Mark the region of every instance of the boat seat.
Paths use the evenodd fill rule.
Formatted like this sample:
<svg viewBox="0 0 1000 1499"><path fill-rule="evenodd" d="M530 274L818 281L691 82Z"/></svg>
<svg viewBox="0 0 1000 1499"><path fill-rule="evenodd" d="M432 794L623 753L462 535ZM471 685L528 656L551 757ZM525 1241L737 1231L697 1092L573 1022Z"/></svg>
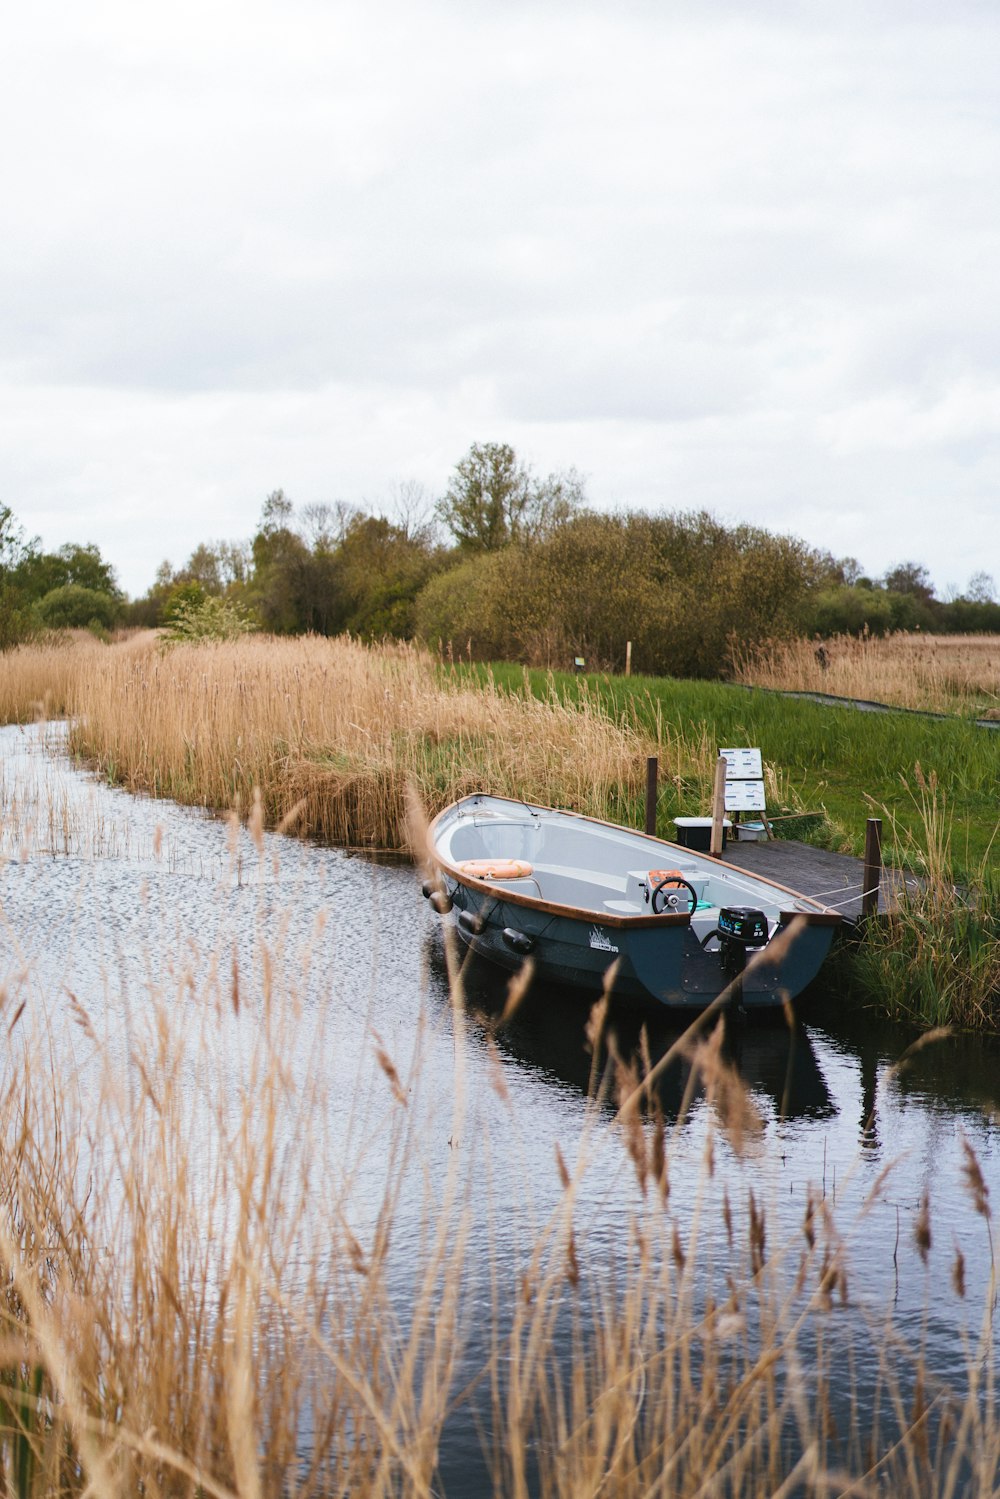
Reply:
<svg viewBox="0 0 1000 1499"><path fill-rule="evenodd" d="M643 907L636 902L625 900L608 900L603 903L604 910L611 914L623 916L643 914Z"/></svg>

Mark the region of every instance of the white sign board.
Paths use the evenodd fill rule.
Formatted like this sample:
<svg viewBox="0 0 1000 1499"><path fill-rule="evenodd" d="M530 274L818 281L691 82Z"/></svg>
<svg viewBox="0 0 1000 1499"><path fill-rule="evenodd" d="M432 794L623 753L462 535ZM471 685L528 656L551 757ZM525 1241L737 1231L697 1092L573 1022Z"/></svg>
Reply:
<svg viewBox="0 0 1000 1499"><path fill-rule="evenodd" d="M761 753L760 748L731 748L719 750L719 754L727 760L727 781L745 779L761 780L763 776Z"/></svg>
<svg viewBox="0 0 1000 1499"><path fill-rule="evenodd" d="M766 810L764 781L760 780L747 780L743 781L727 781L725 788L725 811L747 811L762 812Z"/></svg>

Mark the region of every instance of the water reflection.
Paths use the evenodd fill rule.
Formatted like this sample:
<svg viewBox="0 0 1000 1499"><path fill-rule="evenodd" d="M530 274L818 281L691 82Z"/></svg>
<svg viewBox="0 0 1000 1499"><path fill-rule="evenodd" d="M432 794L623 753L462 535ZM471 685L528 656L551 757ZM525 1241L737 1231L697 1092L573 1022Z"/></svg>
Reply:
<svg viewBox="0 0 1000 1499"><path fill-rule="evenodd" d="M586 1096L593 1084L594 1059L586 1031L591 1006L577 994L555 985L532 984L510 1019L499 1025L508 997L508 979L489 963L472 958L462 967L465 996L470 1015L496 1036L501 1053L528 1065ZM781 1013L774 1016L725 1016L722 1055L754 1094L769 1100L774 1118L823 1120L836 1111L807 1028L798 1020L790 1027ZM610 1047L623 1061L654 1065L687 1034L693 1016L684 1018L616 1002L613 995L604 1027L608 1044L603 1048L596 1073L601 1074ZM659 1075L654 1091L662 1116L673 1121L684 1106L700 1101L704 1094L698 1078L692 1083L690 1061L682 1055ZM443 940L436 934L427 941L427 961L438 995L447 996L448 982Z"/></svg>
<svg viewBox="0 0 1000 1499"><path fill-rule="evenodd" d="M858 1124L859 1140L867 1150L877 1151L882 1143L882 1107L889 1097L902 1098L931 1111L967 1118L971 1122L994 1121L1000 1113L1000 1035L942 1034L926 1045L920 1032L848 1006L822 990L814 996L808 1014L814 1034L855 1059L860 1085ZM891 1138L885 1143L891 1148L899 1146Z"/></svg>

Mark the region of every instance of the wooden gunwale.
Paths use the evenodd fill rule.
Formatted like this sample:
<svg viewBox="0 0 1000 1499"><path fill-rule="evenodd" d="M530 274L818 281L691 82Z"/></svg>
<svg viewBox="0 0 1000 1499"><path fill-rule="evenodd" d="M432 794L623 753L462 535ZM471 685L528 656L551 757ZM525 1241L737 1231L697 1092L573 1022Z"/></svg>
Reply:
<svg viewBox="0 0 1000 1499"><path fill-rule="evenodd" d="M435 862L460 884L487 894L503 902L522 906L547 914L588 921L593 924L615 928L690 926L690 913L673 913L624 915L602 911L592 907L578 907L554 902L508 890L503 885L479 879L462 873L440 855L435 855Z"/></svg>

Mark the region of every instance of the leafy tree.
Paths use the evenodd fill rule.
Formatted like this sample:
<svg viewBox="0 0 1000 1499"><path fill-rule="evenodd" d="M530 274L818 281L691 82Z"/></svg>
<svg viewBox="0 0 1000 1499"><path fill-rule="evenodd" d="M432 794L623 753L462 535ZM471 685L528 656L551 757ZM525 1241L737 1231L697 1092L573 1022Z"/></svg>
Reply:
<svg viewBox="0 0 1000 1499"><path fill-rule="evenodd" d="M33 626L28 597L17 575L19 571L38 550L38 538L29 540L9 506L0 504L0 651L6 651L31 634Z"/></svg>
<svg viewBox="0 0 1000 1499"><path fill-rule="evenodd" d="M37 604L38 614L45 625L51 628L98 628L109 631L115 623L118 610L118 600L108 593L75 583L67 583L50 591Z"/></svg>
<svg viewBox="0 0 1000 1499"><path fill-rule="evenodd" d="M270 535L290 529L294 508L293 503L280 487L268 494L262 509L259 531L265 535Z"/></svg>
<svg viewBox="0 0 1000 1499"><path fill-rule="evenodd" d="M206 591L199 581L178 581L170 589L162 603L161 618L164 623L170 624L183 612L192 608L199 608L206 600Z"/></svg>
<svg viewBox="0 0 1000 1499"><path fill-rule="evenodd" d="M873 635L882 635L892 628L892 601L884 589L859 584L820 590L811 602L807 622L807 633L827 637L837 634L861 634L866 630Z"/></svg>
<svg viewBox="0 0 1000 1499"><path fill-rule="evenodd" d="M439 555L425 536L408 534L405 526L395 524L382 517L358 515L351 522L335 557L335 579L340 609L337 627L373 640L389 636L408 639L414 633L416 596L440 563Z"/></svg>
<svg viewBox="0 0 1000 1499"><path fill-rule="evenodd" d="M583 502L584 484L574 470L536 480L529 467L520 461L510 444L474 444L457 465L445 494L435 507L437 515L455 537L459 547L468 552L497 550L512 543L539 539L565 520Z"/></svg>
<svg viewBox="0 0 1000 1499"><path fill-rule="evenodd" d="M264 504L259 528L251 543L252 575L247 588L247 600L266 628L276 633L287 634L308 631L329 634L335 607L335 576L332 557L326 553L314 553L294 528L294 506L280 488L269 495Z"/></svg>
<svg viewBox="0 0 1000 1499"><path fill-rule="evenodd" d="M252 567L252 553L250 543L245 541L217 541L214 546L220 580L224 589L228 590L245 586L249 580Z"/></svg>
<svg viewBox="0 0 1000 1499"><path fill-rule="evenodd" d="M579 653L594 667L622 668L629 639L636 671L715 677L728 673L734 647L751 645L776 634L793 635L800 628L807 596L811 555L804 544L747 526L730 530L706 514L651 516L645 513L605 515L582 511L532 546L476 554L431 580L417 601L418 632L433 646L449 642L457 653L520 659L534 665L565 666Z"/></svg>
<svg viewBox="0 0 1000 1499"><path fill-rule="evenodd" d="M21 559L14 572L16 583L30 600L39 600L57 588L73 585L106 595L118 602L122 597L113 566L104 560L98 547L92 543L82 545L68 542L50 554L31 549Z"/></svg>
<svg viewBox="0 0 1000 1499"><path fill-rule="evenodd" d="M0 576L10 574L31 555L38 550L39 538L28 539L23 528L17 521L12 510L4 504L0 504Z"/></svg>
<svg viewBox="0 0 1000 1499"><path fill-rule="evenodd" d="M202 543L195 548L184 567L174 578L175 583L193 583L198 585L206 596L218 596L223 590L223 581L220 555L216 547L211 544Z"/></svg>

